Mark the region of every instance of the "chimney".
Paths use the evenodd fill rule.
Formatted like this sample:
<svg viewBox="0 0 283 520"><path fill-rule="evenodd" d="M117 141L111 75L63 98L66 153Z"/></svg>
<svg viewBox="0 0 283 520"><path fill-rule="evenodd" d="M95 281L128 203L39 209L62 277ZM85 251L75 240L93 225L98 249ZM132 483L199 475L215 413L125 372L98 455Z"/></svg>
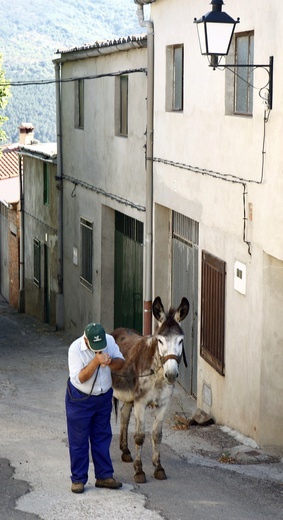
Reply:
<svg viewBox="0 0 283 520"><path fill-rule="evenodd" d="M20 132L19 140L20 144L25 145L27 145L32 144L34 137L34 126L30 123L23 123L18 127Z"/></svg>

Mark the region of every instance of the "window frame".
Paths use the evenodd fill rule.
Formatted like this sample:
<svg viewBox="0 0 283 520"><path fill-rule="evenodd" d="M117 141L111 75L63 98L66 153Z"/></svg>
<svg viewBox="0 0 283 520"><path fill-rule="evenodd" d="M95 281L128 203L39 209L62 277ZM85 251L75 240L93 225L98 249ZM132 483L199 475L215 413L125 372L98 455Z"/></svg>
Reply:
<svg viewBox="0 0 283 520"><path fill-rule="evenodd" d="M84 108L85 104L85 88L84 79L80 78L81 79L78 79L74 82L75 86L75 128L80 129L84 129L85 120L85 112Z"/></svg>
<svg viewBox="0 0 283 520"><path fill-rule="evenodd" d="M90 290L92 290L93 284L93 223L82 217L80 219L81 250L81 269L80 280L81 284Z"/></svg>
<svg viewBox="0 0 283 520"><path fill-rule="evenodd" d="M41 285L41 245L40 241L36 238L34 236L33 243L33 253L34 265L33 282L39 289Z"/></svg>
<svg viewBox="0 0 283 520"><path fill-rule="evenodd" d="M174 45L166 46L166 111L177 113L182 113L184 109L184 44L178 44ZM181 50L181 56L179 55Z"/></svg>
<svg viewBox="0 0 283 520"><path fill-rule="evenodd" d="M128 137L128 118L129 88L129 79L128 75L121 75L119 78L119 116L118 131L118 135L124 137Z"/></svg>
<svg viewBox="0 0 283 520"><path fill-rule="evenodd" d="M234 103L233 110L235 115L253 116L253 75L254 71L252 67L235 67L234 72ZM250 65L254 63L254 32L252 31L242 33L235 34L234 53L234 62L236 66L239 60L239 64L244 64L242 55L239 58L239 44L241 40L247 39L247 47L246 51L247 57L247 65ZM240 101L238 98L238 91L245 91L245 102L246 110L240 108Z"/></svg>
<svg viewBox="0 0 283 520"><path fill-rule="evenodd" d="M50 164L46 162L44 162L43 165L43 201L44 205L49 206L50 200Z"/></svg>

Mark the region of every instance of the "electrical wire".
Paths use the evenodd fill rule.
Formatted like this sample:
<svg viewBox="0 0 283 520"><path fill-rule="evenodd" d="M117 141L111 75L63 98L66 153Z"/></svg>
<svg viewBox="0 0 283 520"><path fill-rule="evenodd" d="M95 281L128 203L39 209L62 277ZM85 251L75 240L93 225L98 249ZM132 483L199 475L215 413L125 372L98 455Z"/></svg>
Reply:
<svg viewBox="0 0 283 520"><path fill-rule="evenodd" d="M36 80L24 81L11 81L7 80L3 82L0 82L0 87L11 86L17 87L22 86L33 86L54 84L63 83L74 82L80 80L87 80L98 79L106 77L114 77L118 76L131 74L136 73L143 73L147 74L147 68L139 68L137 69L130 69L109 73L93 75L73 77L58 80L52 79L40 80L34 81Z"/></svg>
<svg viewBox="0 0 283 520"><path fill-rule="evenodd" d="M81 180L72 177L67 175L63 175L63 180L71 181L74 185L71 195L72 197L76 197L75 190L78 185L95 192L105 196L120 203L138 210L139 211L145 212L146 208L143 206L135 203L117 195L106 191L100 188Z"/></svg>

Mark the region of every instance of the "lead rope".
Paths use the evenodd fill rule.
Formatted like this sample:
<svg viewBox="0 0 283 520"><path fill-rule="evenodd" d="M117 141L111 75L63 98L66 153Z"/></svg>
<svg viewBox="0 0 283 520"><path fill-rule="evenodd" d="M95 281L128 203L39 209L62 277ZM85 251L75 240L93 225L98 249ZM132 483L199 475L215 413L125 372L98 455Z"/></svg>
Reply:
<svg viewBox="0 0 283 520"><path fill-rule="evenodd" d="M82 401L86 400L91 396L95 383L97 379L100 367L100 364L97 369L95 377L89 394L86 396L82 398L73 398L71 394L70 387L69 389L69 384L70 378L68 378L67 383L67 389L69 396L72 401Z"/></svg>

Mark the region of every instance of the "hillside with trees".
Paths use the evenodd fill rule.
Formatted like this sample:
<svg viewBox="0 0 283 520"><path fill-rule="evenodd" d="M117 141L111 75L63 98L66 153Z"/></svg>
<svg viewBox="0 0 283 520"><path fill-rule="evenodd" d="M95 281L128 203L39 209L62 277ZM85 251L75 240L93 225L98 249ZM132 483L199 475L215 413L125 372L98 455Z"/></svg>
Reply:
<svg viewBox="0 0 283 520"><path fill-rule="evenodd" d="M70 48L98 41L136 34L140 34L144 30L139 26L136 14L136 5L133 0L28 0L24 1L14 0L1 0L0 52L3 57L3 67L7 79L14 83L25 81L34 83L55 78L52 60L56 51L65 48ZM11 96L8 104L4 111L0 111L0 116L8 116L8 121L4 123L3 128L7 136L7 142L17 142L19 133L18 127L23 122L31 122L35 127L35 138L42 142L56 141L55 84L44 85L11 85Z"/></svg>

